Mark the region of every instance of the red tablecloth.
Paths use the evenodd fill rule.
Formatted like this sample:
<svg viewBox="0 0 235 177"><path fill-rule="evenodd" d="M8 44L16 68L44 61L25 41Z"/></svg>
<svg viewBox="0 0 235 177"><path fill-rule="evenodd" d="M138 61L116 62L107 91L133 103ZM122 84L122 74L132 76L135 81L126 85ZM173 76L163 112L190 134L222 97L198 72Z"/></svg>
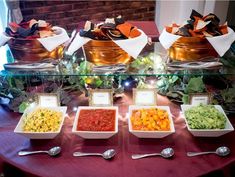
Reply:
<svg viewBox="0 0 235 177"><path fill-rule="evenodd" d="M77 176L86 177L130 177L134 176L138 177L149 176L180 177L191 177L207 175L228 176L235 176L235 140L234 142L235 132L230 133L218 138L197 138L192 136L187 130L182 117L176 107L171 107L172 114L174 115L174 120L176 133L162 139L139 139L128 132L128 127L126 122L120 120L119 125L119 131L117 135L107 140L85 140L71 133L74 115L74 113L70 113L70 118L66 118L61 134L52 140L30 140L14 133L13 131L21 115L17 113L11 113L0 107L0 158L5 171L9 165L16 167L30 176L57 177L73 177ZM62 146L62 152L60 156L53 158L43 154L19 157L16 152L24 149L31 150L46 150L54 146ZM175 151L175 156L171 159L164 159L160 157L145 158L138 160L132 160L131 155L135 153L149 153L158 152L167 147L172 147ZM202 151L213 150L222 145L228 146L232 151L228 157L219 157L214 154L194 157L186 157L186 151ZM92 156L88 157L73 157L72 154L75 151L92 152L102 152L110 148L114 148L117 152L116 156L110 162L99 157ZM124 105L121 109L120 115L124 116L127 109ZM230 118L234 126L235 120Z"/></svg>

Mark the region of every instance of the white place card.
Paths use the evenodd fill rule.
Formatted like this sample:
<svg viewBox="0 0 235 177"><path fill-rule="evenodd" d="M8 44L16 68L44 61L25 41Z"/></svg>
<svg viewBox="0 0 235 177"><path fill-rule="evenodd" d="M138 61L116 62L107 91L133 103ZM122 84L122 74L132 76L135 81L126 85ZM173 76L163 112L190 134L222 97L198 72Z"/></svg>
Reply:
<svg viewBox="0 0 235 177"><path fill-rule="evenodd" d="M92 106L112 106L113 102L113 95L112 97L113 92L112 90L106 89L95 89L97 90L93 90L89 91L89 105Z"/></svg>
<svg viewBox="0 0 235 177"><path fill-rule="evenodd" d="M145 106L152 105L156 105L157 95L157 93L155 89L133 89L133 97L134 105L147 105Z"/></svg>
<svg viewBox="0 0 235 177"><path fill-rule="evenodd" d="M191 94L190 97L190 104L193 105L197 105L202 104L206 105L210 103L210 98L209 94Z"/></svg>
<svg viewBox="0 0 235 177"><path fill-rule="evenodd" d="M58 94L54 94L48 93L49 94L43 93L41 94L37 94L37 102L39 106L46 107L56 107L60 106L60 103Z"/></svg>

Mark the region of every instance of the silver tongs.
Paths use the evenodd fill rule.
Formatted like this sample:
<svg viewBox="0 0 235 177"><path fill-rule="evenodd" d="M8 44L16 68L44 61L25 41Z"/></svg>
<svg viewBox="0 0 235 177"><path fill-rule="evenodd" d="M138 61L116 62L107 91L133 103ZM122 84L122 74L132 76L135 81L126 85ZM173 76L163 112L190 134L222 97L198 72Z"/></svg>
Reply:
<svg viewBox="0 0 235 177"><path fill-rule="evenodd" d="M47 60L44 60L36 62L14 63L8 63L4 65L4 68L7 69L17 69L21 70L19 69L25 70L23 69L29 70L27 69L37 70L54 69L56 68L57 64L57 62L49 59L45 59Z"/></svg>
<svg viewBox="0 0 235 177"><path fill-rule="evenodd" d="M186 69L201 69L217 67L224 65L217 59L215 60L209 60L201 61L195 62L197 61L189 62L175 62L169 63L167 64L168 70Z"/></svg>
<svg viewBox="0 0 235 177"><path fill-rule="evenodd" d="M93 72L96 73L122 73L127 71L127 65L123 64L117 64L115 65L110 65L98 66L94 66L92 69Z"/></svg>

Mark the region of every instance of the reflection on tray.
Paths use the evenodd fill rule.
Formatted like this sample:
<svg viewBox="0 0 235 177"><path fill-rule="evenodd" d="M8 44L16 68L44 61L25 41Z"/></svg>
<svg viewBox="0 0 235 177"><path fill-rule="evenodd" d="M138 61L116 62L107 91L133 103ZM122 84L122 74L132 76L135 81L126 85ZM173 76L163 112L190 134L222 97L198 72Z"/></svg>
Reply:
<svg viewBox="0 0 235 177"><path fill-rule="evenodd" d="M172 61L169 59L167 63L167 69L170 71L178 70L191 69L214 69L223 66L223 65L219 60L219 58L212 58L214 59L209 59L197 61L182 62L176 61Z"/></svg>
<svg viewBox="0 0 235 177"><path fill-rule="evenodd" d="M127 71L127 65L123 64L118 64L114 65L110 65L98 66L93 67L92 70L94 73L123 73Z"/></svg>
<svg viewBox="0 0 235 177"><path fill-rule="evenodd" d="M40 62L28 62L12 63L4 64L4 65L5 70L16 70L18 71L22 70L33 71L31 70L36 71L34 70L38 71L51 70L56 70L56 67L58 63L56 62L58 61L52 60L44 60Z"/></svg>

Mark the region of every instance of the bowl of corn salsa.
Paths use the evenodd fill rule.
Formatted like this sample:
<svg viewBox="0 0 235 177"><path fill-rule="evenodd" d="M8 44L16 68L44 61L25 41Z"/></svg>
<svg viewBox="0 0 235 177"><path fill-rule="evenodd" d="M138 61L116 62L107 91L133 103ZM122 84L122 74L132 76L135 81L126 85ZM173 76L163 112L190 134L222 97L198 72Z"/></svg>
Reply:
<svg viewBox="0 0 235 177"><path fill-rule="evenodd" d="M30 139L52 139L56 137L61 131L61 130L64 120L66 113L67 107L38 107L40 106L32 108L31 107L25 110L24 113L20 119L14 131L16 133L24 136Z"/></svg>
<svg viewBox="0 0 235 177"><path fill-rule="evenodd" d="M97 107L83 106L79 106L77 112L74 122L72 130L73 133L85 139L107 139L118 133L118 107Z"/></svg>
<svg viewBox="0 0 235 177"><path fill-rule="evenodd" d="M130 106L129 107L129 115L128 120L129 132L139 138L162 138L167 136L175 132L175 130L172 117L168 106L138 106L132 105Z"/></svg>

